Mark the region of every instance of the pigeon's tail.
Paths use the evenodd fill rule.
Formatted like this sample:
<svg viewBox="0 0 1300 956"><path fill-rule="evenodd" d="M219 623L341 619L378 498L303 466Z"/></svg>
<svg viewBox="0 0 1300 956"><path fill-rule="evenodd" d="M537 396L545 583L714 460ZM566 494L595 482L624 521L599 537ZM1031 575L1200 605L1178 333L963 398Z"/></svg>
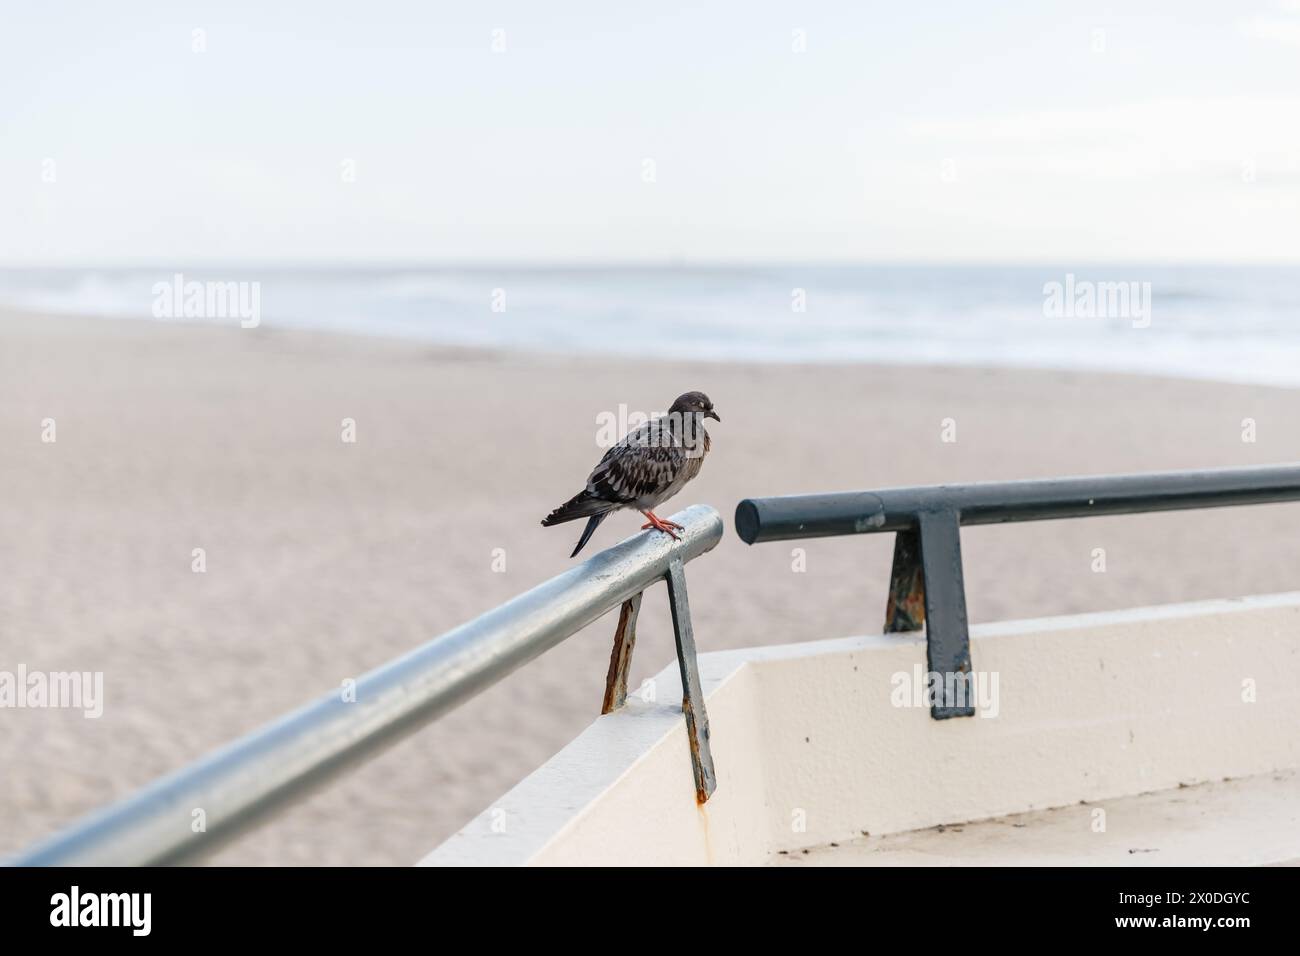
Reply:
<svg viewBox="0 0 1300 956"><path fill-rule="evenodd" d="M586 527L571 557L575 556L585 545L600 523L616 506L605 500L595 496L584 490L553 511L540 523L544 526L550 526L585 517L589 519Z"/></svg>
<svg viewBox="0 0 1300 956"><path fill-rule="evenodd" d="M582 518L605 513L613 509L613 504L584 490L552 511L541 523L544 526L550 526Z"/></svg>
<svg viewBox="0 0 1300 956"><path fill-rule="evenodd" d="M578 542L570 556L570 558L576 557L591 537L595 530L603 520L610 512L606 511L590 517L584 530Z"/></svg>

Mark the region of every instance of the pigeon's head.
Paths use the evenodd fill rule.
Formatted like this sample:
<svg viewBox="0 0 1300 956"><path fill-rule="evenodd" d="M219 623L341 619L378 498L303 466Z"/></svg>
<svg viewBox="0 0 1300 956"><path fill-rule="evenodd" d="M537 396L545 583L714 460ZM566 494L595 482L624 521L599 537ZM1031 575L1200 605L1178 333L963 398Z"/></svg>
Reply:
<svg viewBox="0 0 1300 956"><path fill-rule="evenodd" d="M690 391L678 397L669 410L669 414L686 415L698 415L704 418L711 418L720 422L720 416L716 413L712 401L701 391Z"/></svg>

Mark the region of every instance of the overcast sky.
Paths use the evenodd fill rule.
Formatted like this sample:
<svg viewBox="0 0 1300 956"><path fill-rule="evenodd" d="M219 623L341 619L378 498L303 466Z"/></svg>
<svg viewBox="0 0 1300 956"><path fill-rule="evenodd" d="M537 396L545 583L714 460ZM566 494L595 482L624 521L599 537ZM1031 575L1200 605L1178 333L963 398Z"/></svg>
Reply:
<svg viewBox="0 0 1300 956"><path fill-rule="evenodd" d="M565 261L944 260L1300 260L1300 0L1278 2L766 3L311 2L12 3L0 34L0 264L54 264L276 260Z"/></svg>

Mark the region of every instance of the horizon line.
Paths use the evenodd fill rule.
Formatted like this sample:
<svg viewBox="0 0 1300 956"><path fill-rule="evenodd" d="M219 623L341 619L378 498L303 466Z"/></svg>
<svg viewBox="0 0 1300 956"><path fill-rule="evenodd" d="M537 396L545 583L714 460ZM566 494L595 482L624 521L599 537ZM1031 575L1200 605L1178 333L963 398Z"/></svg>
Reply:
<svg viewBox="0 0 1300 956"><path fill-rule="evenodd" d="M57 262L0 262L0 273L30 271L113 271L211 269L267 269L279 271L369 270L476 271L518 270L523 271L741 271L765 269L830 268L1051 268L1081 269L1103 267L1300 267L1300 258L1237 259L1219 258L1131 258L1120 259L1082 258L1071 260L1060 258L950 259L644 259L612 260L575 258L555 260L511 259L486 259L350 258L321 258L311 259L180 259L168 261L154 259Z"/></svg>

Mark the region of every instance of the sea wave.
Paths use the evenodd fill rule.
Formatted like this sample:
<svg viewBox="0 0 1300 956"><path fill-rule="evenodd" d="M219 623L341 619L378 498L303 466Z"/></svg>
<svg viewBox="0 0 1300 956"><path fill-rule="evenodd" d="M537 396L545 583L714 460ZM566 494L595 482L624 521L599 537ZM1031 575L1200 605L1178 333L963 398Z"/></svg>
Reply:
<svg viewBox="0 0 1300 956"><path fill-rule="evenodd" d="M956 364L1122 371L1298 387L1300 375L1300 268L1292 266L1101 266L1084 269L1044 266L823 266L654 268L267 269L246 267L178 269L0 270L0 305L41 312L154 319L155 287L181 274L186 282L258 282L264 325L388 336L445 344L547 351L641 354L647 351L715 360ZM1127 308L1070 308L1068 316L1051 312L1049 291L1055 283L1075 294L1090 287L1101 298L1114 283L1134 283Z"/></svg>

